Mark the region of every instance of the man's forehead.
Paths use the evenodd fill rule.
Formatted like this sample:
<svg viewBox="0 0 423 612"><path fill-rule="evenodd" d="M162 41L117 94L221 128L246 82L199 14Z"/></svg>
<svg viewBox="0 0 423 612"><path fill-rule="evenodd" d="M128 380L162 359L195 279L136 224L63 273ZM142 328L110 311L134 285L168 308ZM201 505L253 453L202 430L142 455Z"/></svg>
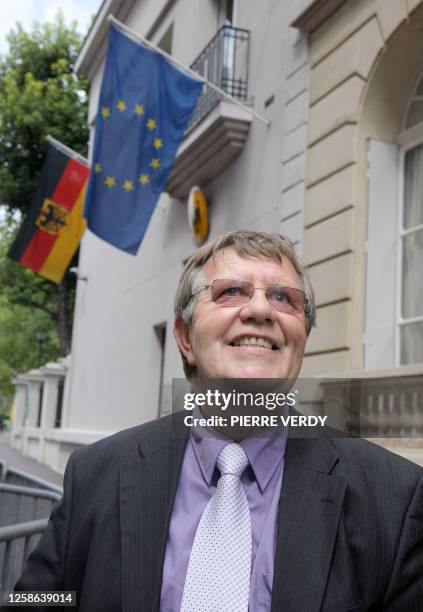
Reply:
<svg viewBox="0 0 423 612"><path fill-rule="evenodd" d="M233 247L227 247L218 251L207 261L203 267L203 271L209 279L217 274L221 273L225 276L234 274L248 275L258 271L262 274L269 275L273 278L275 283L281 282L287 276L291 278L298 279L299 277L291 261L284 255L281 262L269 256L259 254L255 255L240 253Z"/></svg>

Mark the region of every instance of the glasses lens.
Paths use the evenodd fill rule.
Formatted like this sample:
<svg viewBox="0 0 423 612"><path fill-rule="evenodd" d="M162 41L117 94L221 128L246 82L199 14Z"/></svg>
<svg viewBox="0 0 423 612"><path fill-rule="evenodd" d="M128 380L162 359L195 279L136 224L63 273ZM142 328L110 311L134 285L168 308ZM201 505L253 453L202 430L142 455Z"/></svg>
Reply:
<svg viewBox="0 0 423 612"><path fill-rule="evenodd" d="M295 313L302 313L304 306L304 292L298 289L287 287L268 287L267 293L269 301L274 308L280 312Z"/></svg>
<svg viewBox="0 0 423 612"><path fill-rule="evenodd" d="M212 298L215 303L224 306L237 306L248 302L252 293L252 285L247 282L230 279L218 279L212 282Z"/></svg>

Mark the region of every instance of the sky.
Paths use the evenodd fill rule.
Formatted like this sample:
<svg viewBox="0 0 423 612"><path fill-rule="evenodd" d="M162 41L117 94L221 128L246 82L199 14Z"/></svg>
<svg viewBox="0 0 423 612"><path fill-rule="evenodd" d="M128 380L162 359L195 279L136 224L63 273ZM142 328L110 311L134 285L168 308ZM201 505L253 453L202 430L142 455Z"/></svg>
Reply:
<svg viewBox="0 0 423 612"><path fill-rule="evenodd" d="M41 21L39 22L51 21L60 7L63 11L66 23L70 23L74 19L78 21L78 30L85 36L91 22L92 16L96 14L103 1L100 0L0 0L0 54L7 54L8 46L6 39L6 35L15 25L18 20L28 32L31 28L32 21Z"/></svg>

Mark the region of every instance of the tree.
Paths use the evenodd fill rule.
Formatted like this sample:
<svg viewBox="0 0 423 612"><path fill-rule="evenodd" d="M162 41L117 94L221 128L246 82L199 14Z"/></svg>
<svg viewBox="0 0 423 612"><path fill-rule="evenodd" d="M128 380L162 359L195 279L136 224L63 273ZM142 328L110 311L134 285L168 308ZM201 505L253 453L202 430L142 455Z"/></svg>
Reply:
<svg viewBox="0 0 423 612"><path fill-rule="evenodd" d="M48 316L39 311L31 312L27 307L10 306L4 298L0 296L0 326L1 330L0 341L0 415L8 406L13 395L13 387L11 383L12 378L20 372L29 370L50 360L56 360L58 353L58 339L56 329L52 328ZM43 342L39 342L36 338L42 338Z"/></svg>
<svg viewBox="0 0 423 612"><path fill-rule="evenodd" d="M49 134L81 154L86 156L88 136L87 123L87 80L73 74L72 70L81 41L74 22L70 28L64 24L63 15L59 12L53 24L34 24L32 33L26 33L19 24L8 36L10 48L9 54L0 63L0 200L10 214L18 210L25 215L30 206L48 145L45 137Z"/></svg>
<svg viewBox="0 0 423 612"><path fill-rule="evenodd" d="M58 306L53 294L48 297L41 287L42 281L23 268L10 261L6 255L11 238L13 234L9 227L10 223L0 226L0 374L0 415L7 409L13 394L12 377L19 373L36 367L47 361L57 359L59 352L59 342L55 320L54 308ZM40 303L43 307L29 308L27 304L29 300ZM25 295L19 296L20 291ZM42 344L39 339L43 340Z"/></svg>
<svg viewBox="0 0 423 612"><path fill-rule="evenodd" d="M74 22L70 27L65 24L63 14L59 11L53 23L42 24L34 23L32 31L27 34L19 24L8 36L10 49L8 55L0 60L0 202L9 222L7 228L0 237L4 244L9 244L17 227L13 220L24 216L31 205L37 182L48 146L46 135L51 135L79 153L86 155L88 136L87 121L87 80L73 74L72 70L81 41ZM9 305L30 308L32 313L40 311L54 322L58 331L60 355L66 355L70 349L70 344L75 287L75 278L67 273L59 286L35 275L3 257L0 262L0 293Z"/></svg>

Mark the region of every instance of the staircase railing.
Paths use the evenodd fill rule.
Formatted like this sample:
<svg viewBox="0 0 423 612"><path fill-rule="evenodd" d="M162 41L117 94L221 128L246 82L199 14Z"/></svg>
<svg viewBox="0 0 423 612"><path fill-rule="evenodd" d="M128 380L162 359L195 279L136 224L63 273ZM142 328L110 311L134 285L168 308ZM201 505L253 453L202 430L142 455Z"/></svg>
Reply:
<svg viewBox="0 0 423 612"><path fill-rule="evenodd" d="M6 465L4 461L0 461L0 590L12 590L25 565L28 556L38 542L48 523L48 517L56 504L60 500L62 493L61 487L20 470Z"/></svg>
<svg viewBox="0 0 423 612"><path fill-rule="evenodd" d="M48 523L48 519L46 518L14 525L10 525L5 527L0 527L0 590L12 590L15 583L21 573L29 554L38 542Z"/></svg>

